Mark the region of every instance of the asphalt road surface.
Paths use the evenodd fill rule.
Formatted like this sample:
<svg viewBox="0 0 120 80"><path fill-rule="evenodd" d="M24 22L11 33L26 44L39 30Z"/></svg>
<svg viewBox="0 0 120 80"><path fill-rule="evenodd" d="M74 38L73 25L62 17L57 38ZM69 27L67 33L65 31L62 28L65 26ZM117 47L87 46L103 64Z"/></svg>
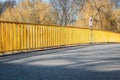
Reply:
<svg viewBox="0 0 120 80"><path fill-rule="evenodd" d="M0 57L0 80L120 80L120 44L105 44L103 45L88 45L80 46L65 48L51 50L41 51L34 52L21 54L6 56Z"/></svg>

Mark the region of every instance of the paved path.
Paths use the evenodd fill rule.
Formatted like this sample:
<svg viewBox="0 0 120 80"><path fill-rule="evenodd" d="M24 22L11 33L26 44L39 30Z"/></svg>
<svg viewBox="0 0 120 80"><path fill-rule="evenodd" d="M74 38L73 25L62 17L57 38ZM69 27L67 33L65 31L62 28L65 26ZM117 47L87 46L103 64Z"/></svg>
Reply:
<svg viewBox="0 0 120 80"><path fill-rule="evenodd" d="M120 80L120 44L111 44L107 45L103 44L105 45L90 45L73 47L57 49L53 50L43 51L34 52L30 53L15 55L0 57L0 80Z"/></svg>

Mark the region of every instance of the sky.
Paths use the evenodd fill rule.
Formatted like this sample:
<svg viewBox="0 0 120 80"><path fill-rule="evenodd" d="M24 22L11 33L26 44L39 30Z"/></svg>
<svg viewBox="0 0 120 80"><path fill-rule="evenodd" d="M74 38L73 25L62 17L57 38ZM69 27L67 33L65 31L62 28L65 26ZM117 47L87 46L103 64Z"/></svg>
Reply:
<svg viewBox="0 0 120 80"><path fill-rule="evenodd" d="M120 4L120 0L116 0L117 4L118 3L119 6ZM45 2L49 2L51 0L42 0ZM2 2L7 0L0 0ZM17 0L15 1L19 1L21 0ZM117 1L118 1L119 2L117 2Z"/></svg>
<svg viewBox="0 0 120 80"><path fill-rule="evenodd" d="M49 0L42 0L45 2L49 2ZM5 0L0 0L0 1L4 2L2 1L7 1ZM15 0L18 1L20 0Z"/></svg>
<svg viewBox="0 0 120 80"><path fill-rule="evenodd" d="M45 2L49 2L49 0L42 0Z"/></svg>
<svg viewBox="0 0 120 80"><path fill-rule="evenodd" d="M6 0L0 0L1 2Z"/></svg>

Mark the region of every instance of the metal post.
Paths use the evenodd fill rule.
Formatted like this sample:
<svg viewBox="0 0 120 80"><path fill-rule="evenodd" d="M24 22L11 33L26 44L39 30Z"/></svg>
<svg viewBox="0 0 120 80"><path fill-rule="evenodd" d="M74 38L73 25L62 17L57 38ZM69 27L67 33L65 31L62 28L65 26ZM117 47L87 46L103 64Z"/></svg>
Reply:
<svg viewBox="0 0 120 80"><path fill-rule="evenodd" d="M91 17L90 16L89 21L90 33L90 44L92 44L93 40L93 30L92 32L93 24L93 18Z"/></svg>

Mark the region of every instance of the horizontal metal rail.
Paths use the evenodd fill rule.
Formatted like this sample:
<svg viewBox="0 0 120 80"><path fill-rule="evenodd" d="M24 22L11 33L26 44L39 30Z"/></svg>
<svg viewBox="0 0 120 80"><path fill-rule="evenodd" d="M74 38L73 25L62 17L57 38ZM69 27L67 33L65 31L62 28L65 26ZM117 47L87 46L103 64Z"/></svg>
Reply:
<svg viewBox="0 0 120 80"><path fill-rule="evenodd" d="M53 47L68 46L78 44L82 44L97 43L114 42L120 42L120 34L111 32L98 30L94 30L79 28L69 27L47 26L35 24L30 24L10 22L1 21L0 24L0 54L6 54L4 53L8 52L25 51L34 50L38 49L37 50L45 48Z"/></svg>

